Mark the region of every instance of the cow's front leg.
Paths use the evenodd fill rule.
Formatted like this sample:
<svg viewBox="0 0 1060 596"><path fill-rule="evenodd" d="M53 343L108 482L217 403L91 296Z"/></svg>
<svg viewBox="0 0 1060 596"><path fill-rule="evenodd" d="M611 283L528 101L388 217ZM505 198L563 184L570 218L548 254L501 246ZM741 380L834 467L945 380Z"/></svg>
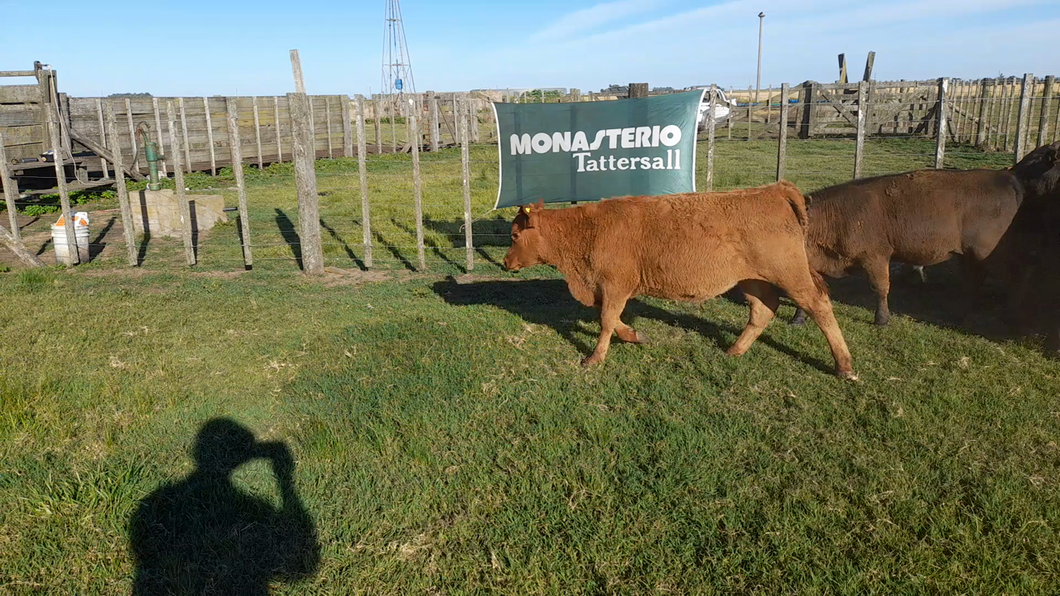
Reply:
<svg viewBox="0 0 1060 596"><path fill-rule="evenodd" d="M618 336L623 342L638 344L647 343L648 339L646 335L642 332L637 331L632 327L619 321L616 330Z"/></svg>
<svg viewBox="0 0 1060 596"><path fill-rule="evenodd" d="M616 298L605 294L601 300L600 309L601 332L596 346L592 354L581 361L584 367L602 362L605 358L608 351L612 335L618 327L626 327L619 319L624 308L628 297Z"/></svg>

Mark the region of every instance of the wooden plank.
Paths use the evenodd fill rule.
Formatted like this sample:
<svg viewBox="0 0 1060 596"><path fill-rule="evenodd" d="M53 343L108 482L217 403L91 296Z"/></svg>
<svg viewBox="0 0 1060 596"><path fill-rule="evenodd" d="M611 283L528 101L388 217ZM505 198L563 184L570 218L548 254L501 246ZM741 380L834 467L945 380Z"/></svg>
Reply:
<svg viewBox="0 0 1060 596"><path fill-rule="evenodd" d="M43 267L44 263L34 254L26 248L22 242L0 225L0 243L17 256L21 260L31 267Z"/></svg>
<svg viewBox="0 0 1060 596"><path fill-rule="evenodd" d="M216 175L216 159L211 110L209 104L209 99L206 97L202 97L206 124L206 133L207 133L210 161L210 169L211 175Z"/></svg>
<svg viewBox="0 0 1060 596"><path fill-rule="evenodd" d="M0 77L36 77L36 72L31 70L25 71L11 70L13 71L0 71Z"/></svg>
<svg viewBox="0 0 1060 596"><path fill-rule="evenodd" d="M30 126L21 126L7 127L4 129L7 141L6 142L8 147L17 145L36 144L41 144L43 150L43 144L45 140L45 133L44 126L40 125L34 125ZM38 150L38 154L44 152Z"/></svg>
<svg viewBox="0 0 1060 596"><path fill-rule="evenodd" d="M780 116L776 181L784 180L786 157L786 149L788 122L788 113L789 109L787 101L789 87L787 83L783 83L781 87L780 96Z"/></svg>
<svg viewBox="0 0 1060 596"><path fill-rule="evenodd" d="M124 166L118 130L117 120L114 113L112 105L108 103L105 115L107 132L110 140L109 147L113 149L115 178L115 184L118 196L123 233L126 246L127 262L129 266L138 266L138 253L135 241L134 221L124 174Z"/></svg>
<svg viewBox="0 0 1060 596"><path fill-rule="evenodd" d="M411 142L414 192L414 203L416 234L416 241L418 264L418 268L421 272L426 269L424 237L422 196L422 183L420 165L419 146L419 142ZM412 113L410 121L414 130L417 124L416 115Z"/></svg>
<svg viewBox="0 0 1060 596"><path fill-rule="evenodd" d="M1034 87L1034 78L1032 73L1025 73L1021 86L1017 122L1017 126L1014 150L1014 163L1018 163L1028 151L1027 146L1027 139L1029 134L1030 110L1030 102Z"/></svg>
<svg viewBox="0 0 1060 596"><path fill-rule="evenodd" d="M3 187L4 194L11 230L12 237L15 242L21 243L20 229L17 220L17 202L19 194L17 182L12 176L9 168L7 155L4 146L4 137L3 130L0 128L0 183Z"/></svg>
<svg viewBox="0 0 1060 596"><path fill-rule="evenodd" d="M0 105L0 127L39 125L44 121L42 107L38 104L19 104L17 105Z"/></svg>
<svg viewBox="0 0 1060 596"><path fill-rule="evenodd" d="M470 169L468 120L477 116L471 106L474 100L467 100L467 113L461 115L460 125L461 131L461 140L462 187L463 195L465 239L465 263L466 271L471 272L474 268L474 247L473 230L472 209L470 187Z"/></svg>
<svg viewBox="0 0 1060 596"><path fill-rule="evenodd" d="M6 85L0 86L0 103L15 104L25 104L40 103L41 99L39 86L34 84L32 85Z"/></svg>
<svg viewBox="0 0 1060 596"><path fill-rule="evenodd" d="M253 265L252 245L249 224L249 218L239 131L237 112L237 104L234 98L226 98L226 127L228 131L229 143L231 154L231 165L237 186L242 249L245 269L251 269Z"/></svg>
<svg viewBox="0 0 1060 596"><path fill-rule="evenodd" d="M192 266L196 264L196 258L191 219L190 205L185 190L184 168L182 162L183 149L181 136L178 131L176 119L177 115L174 104L171 100L166 102L166 110L170 140L170 148L173 158L174 181L178 205L181 213L182 233L185 255L187 265Z"/></svg>
<svg viewBox="0 0 1060 596"><path fill-rule="evenodd" d="M366 166L367 140L365 128L364 105L364 97L358 94L355 98L355 107L357 122L357 139L358 147L357 152L362 214L361 225L362 229L364 256L364 263L366 268L371 268L373 264L372 259L372 250L370 226L370 214Z"/></svg>
<svg viewBox="0 0 1060 596"><path fill-rule="evenodd" d="M98 155L112 161L117 161L112 152L100 146L90 138L71 128L70 133L75 140L84 145L90 150L94 152ZM128 174L136 180L143 180L145 177L134 170L128 170Z"/></svg>
<svg viewBox="0 0 1060 596"><path fill-rule="evenodd" d="M70 259L69 267L80 263L80 251L76 243L76 237L69 193L66 180L63 151L57 150L53 152L54 165L59 193L67 243L67 253ZM59 124L58 104L53 103L48 106L47 113L49 125L49 134L52 147L61 147Z"/></svg>
<svg viewBox="0 0 1060 596"><path fill-rule="evenodd" d="M938 120L936 144L935 169L942 169L944 163L945 149L947 133L947 121L946 110L947 94L949 79L944 77L939 79L937 116Z"/></svg>
<svg viewBox="0 0 1060 596"><path fill-rule="evenodd" d="M310 123L311 117L309 99L304 93L287 94L294 135L294 164L299 210L300 241L303 270L306 275L318 275L324 272L320 230L318 197L315 173L315 153Z"/></svg>

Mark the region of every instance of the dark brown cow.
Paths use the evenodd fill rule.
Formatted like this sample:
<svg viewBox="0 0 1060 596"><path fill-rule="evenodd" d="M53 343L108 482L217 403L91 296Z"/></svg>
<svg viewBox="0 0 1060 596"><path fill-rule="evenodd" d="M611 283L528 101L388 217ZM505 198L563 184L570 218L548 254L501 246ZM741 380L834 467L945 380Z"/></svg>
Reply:
<svg viewBox="0 0 1060 596"><path fill-rule="evenodd" d="M807 235L809 263L816 271L830 277L837 278L859 269L864 270L877 297L875 324L887 325L890 315L887 298L890 286L889 266L891 259L915 266L928 266L945 261L955 255L961 255L971 295L984 279L987 271L984 262L992 253L1024 200L1046 194L1057 187L1056 149L1060 143L1035 150L1014 167L1003 170L974 170L964 171L924 170L858 180L817 191L808 199L809 225ZM800 308L792 323L801 323L803 316Z"/></svg>
<svg viewBox="0 0 1060 596"><path fill-rule="evenodd" d="M512 245L504 261L506 269L515 270L539 264L552 264L564 275L573 297L583 304L600 308L601 331L595 351L582 362L587 365L604 361L614 331L624 341L641 344L646 338L619 320L627 301L641 294L696 303L721 294L738 284L750 304L750 317L745 329L726 353L740 356L753 344L780 306L776 285L807 310L823 332L831 348L838 376L855 379L846 342L834 317L823 279L807 264L804 233L807 219L803 196L793 184L784 183L725 193L684 194L659 197L626 197L567 209L545 209L542 203L520 208L512 226Z"/></svg>

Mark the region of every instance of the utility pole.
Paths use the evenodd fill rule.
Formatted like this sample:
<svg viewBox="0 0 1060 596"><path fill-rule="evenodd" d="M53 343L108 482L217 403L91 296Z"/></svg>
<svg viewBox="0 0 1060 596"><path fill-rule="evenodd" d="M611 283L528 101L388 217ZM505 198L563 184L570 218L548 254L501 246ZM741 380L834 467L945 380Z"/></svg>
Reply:
<svg viewBox="0 0 1060 596"><path fill-rule="evenodd" d="M758 15L760 22L759 39L758 52L758 62L756 86L755 98L754 101L756 105L759 101L759 97L761 82L762 47L763 25L765 13L761 11Z"/></svg>

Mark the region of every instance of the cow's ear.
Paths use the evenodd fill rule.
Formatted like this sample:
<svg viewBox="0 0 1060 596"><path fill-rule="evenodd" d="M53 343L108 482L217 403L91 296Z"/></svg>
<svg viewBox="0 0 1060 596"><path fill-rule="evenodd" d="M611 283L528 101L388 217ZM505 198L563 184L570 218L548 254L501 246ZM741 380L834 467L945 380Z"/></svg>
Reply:
<svg viewBox="0 0 1060 596"><path fill-rule="evenodd" d="M519 208L519 213L526 215L526 223L524 228L530 228L534 227L534 223L536 219L535 207L530 205L524 205Z"/></svg>

